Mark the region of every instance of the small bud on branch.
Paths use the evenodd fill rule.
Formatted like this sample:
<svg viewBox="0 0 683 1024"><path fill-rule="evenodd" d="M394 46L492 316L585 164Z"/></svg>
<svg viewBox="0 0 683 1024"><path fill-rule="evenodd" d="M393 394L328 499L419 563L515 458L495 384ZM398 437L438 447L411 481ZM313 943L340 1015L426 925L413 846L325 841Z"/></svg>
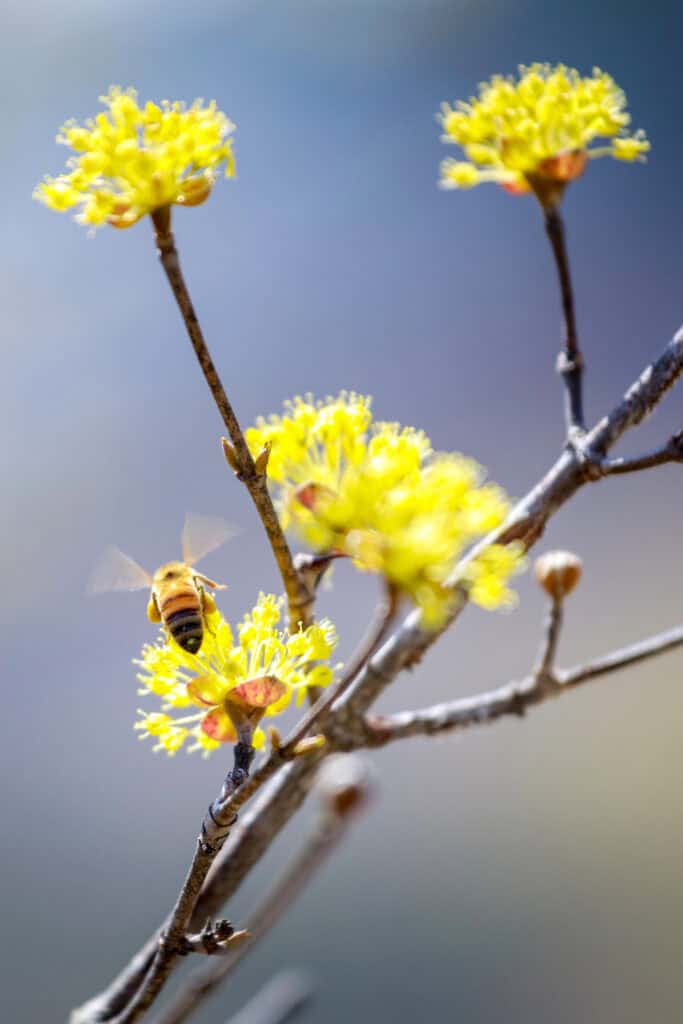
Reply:
<svg viewBox="0 0 683 1024"><path fill-rule="evenodd" d="M567 551L558 550L548 552L537 559L534 564L534 574L539 584L554 601L561 601L573 591L581 579L583 566L580 558L572 553Z"/></svg>

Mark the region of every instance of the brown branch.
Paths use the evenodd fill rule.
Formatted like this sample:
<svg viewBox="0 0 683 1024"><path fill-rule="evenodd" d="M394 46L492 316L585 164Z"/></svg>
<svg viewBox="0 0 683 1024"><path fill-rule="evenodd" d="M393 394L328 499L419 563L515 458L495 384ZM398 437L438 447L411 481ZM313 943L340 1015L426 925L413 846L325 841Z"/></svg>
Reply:
<svg viewBox="0 0 683 1024"><path fill-rule="evenodd" d="M625 394L622 400L611 413L602 419L586 438L586 447L592 456L604 455L628 429L637 425L649 416L683 372L683 328L680 328L668 344L660 357L647 366Z"/></svg>
<svg viewBox="0 0 683 1024"><path fill-rule="evenodd" d="M683 625L603 656L585 664L564 670L556 670L545 680L552 685L543 685L535 673L520 682L511 682L491 691L413 711L369 718L367 725L366 742L368 747L380 747L392 742L414 736L432 735L490 723L509 715L522 716L528 708L569 691L583 683L620 670L683 646Z"/></svg>
<svg viewBox="0 0 683 1024"><path fill-rule="evenodd" d="M234 894L255 865L259 862L288 822L303 804L311 788L320 761L333 748L329 741L326 747L303 758L299 758L284 767L248 808L232 831L219 857L216 861L198 902L192 924L197 927L207 916L215 914Z"/></svg>
<svg viewBox="0 0 683 1024"><path fill-rule="evenodd" d="M563 604L561 600L553 599L550 603L545 626L545 631L534 672L534 678L542 685L543 680L552 675L563 619Z"/></svg>
<svg viewBox="0 0 683 1024"><path fill-rule="evenodd" d="M228 398L207 346L183 275L172 229L170 207L163 207L153 212L151 216L155 231L158 254L187 330L195 354L232 443L237 474L248 490L265 530L281 575L288 602L291 631L296 631L300 622L309 624L313 597L300 579L294 566L292 556L268 491L264 465L258 467L253 459L237 417Z"/></svg>
<svg viewBox="0 0 683 1024"><path fill-rule="evenodd" d="M275 926L343 839L358 810L366 806L370 789L367 768L356 755L346 755L326 763L327 771L317 786L323 805L321 817L311 834L306 839L302 848L255 912L248 923L248 937L241 942L234 955L218 960L193 973L169 1004L156 1019L155 1024L181 1024L232 973L246 956Z"/></svg>
<svg viewBox="0 0 683 1024"><path fill-rule="evenodd" d="M585 423L582 396L582 376L584 364L578 341L573 292L564 225L557 205L544 210L545 227L550 242L558 274L561 296L565 330L564 348L558 356L557 369L563 379L565 388L565 416L568 438L585 432Z"/></svg>

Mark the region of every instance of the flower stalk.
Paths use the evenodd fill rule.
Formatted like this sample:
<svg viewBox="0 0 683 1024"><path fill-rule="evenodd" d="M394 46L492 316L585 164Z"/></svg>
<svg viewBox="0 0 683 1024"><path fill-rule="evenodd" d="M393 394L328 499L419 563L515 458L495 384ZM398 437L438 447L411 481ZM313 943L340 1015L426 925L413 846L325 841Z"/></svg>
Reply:
<svg viewBox="0 0 683 1024"><path fill-rule="evenodd" d="M564 224L557 204L544 209L545 228L551 246L559 280L565 333L564 346L558 357L557 369L563 380L565 389L565 415L567 434L570 439L585 432L585 420L583 407L582 384L584 361L579 346L573 291Z"/></svg>
<svg viewBox="0 0 683 1024"><path fill-rule="evenodd" d="M171 206L156 209L151 215L159 258L178 306L196 357L230 438L233 448L238 477L246 486L264 527L283 581L289 607L290 631L295 632L300 622L306 627L312 620L312 601L294 566L291 552L270 497L263 472L258 471L233 408L229 400L204 338L182 271L171 223Z"/></svg>

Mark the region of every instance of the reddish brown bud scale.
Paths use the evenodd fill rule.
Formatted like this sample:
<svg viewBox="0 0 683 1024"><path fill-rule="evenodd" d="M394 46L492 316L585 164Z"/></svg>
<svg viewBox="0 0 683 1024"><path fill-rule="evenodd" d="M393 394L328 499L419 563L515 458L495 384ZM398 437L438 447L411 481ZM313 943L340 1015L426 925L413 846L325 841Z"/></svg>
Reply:
<svg viewBox="0 0 683 1024"><path fill-rule="evenodd" d="M237 474L241 471L240 470L235 450L231 442L227 438L223 437L221 439L221 443L224 455L228 464L233 471Z"/></svg>
<svg viewBox="0 0 683 1024"><path fill-rule="evenodd" d="M287 688L285 684L274 676L264 676L252 679L240 684L230 691L227 698L230 702L236 700L251 707L265 708L277 702L285 695Z"/></svg>
<svg viewBox="0 0 683 1024"><path fill-rule="evenodd" d="M237 732L230 720L221 708L215 708L206 714L201 722L201 728L206 735L218 742L237 742Z"/></svg>
<svg viewBox="0 0 683 1024"><path fill-rule="evenodd" d="M535 173L541 176L557 182L566 182L573 181L584 173L588 160L588 156L585 150L572 150L563 152L540 163L536 169Z"/></svg>
<svg viewBox="0 0 683 1024"><path fill-rule="evenodd" d="M297 489L294 496L298 502L310 511L315 512L316 505L323 499L331 499L335 497L334 491L325 485L314 482L309 482Z"/></svg>
<svg viewBox="0 0 683 1024"><path fill-rule="evenodd" d="M267 442L255 460L255 470L256 474L262 476L266 474L268 462L272 446L272 442Z"/></svg>

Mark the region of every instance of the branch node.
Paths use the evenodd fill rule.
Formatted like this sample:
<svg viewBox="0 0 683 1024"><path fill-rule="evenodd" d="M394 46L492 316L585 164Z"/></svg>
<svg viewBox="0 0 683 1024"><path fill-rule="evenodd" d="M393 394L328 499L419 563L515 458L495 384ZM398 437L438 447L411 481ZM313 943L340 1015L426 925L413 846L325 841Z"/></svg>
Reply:
<svg viewBox="0 0 683 1024"><path fill-rule="evenodd" d="M513 692L510 703L510 713L520 718L524 718L526 716L528 699L524 692L518 687Z"/></svg>
<svg viewBox="0 0 683 1024"><path fill-rule="evenodd" d="M585 361L582 353L577 351L571 355L562 349L558 354L556 364L556 370L561 376L566 377L581 372L585 367Z"/></svg>
<svg viewBox="0 0 683 1024"><path fill-rule="evenodd" d="M295 744L291 752L291 756L295 758L307 755L324 747L327 741L325 735L320 734L313 736L304 738Z"/></svg>
<svg viewBox="0 0 683 1024"><path fill-rule="evenodd" d="M268 463L272 447L272 442L268 441L255 459L254 467L256 476L265 477Z"/></svg>

